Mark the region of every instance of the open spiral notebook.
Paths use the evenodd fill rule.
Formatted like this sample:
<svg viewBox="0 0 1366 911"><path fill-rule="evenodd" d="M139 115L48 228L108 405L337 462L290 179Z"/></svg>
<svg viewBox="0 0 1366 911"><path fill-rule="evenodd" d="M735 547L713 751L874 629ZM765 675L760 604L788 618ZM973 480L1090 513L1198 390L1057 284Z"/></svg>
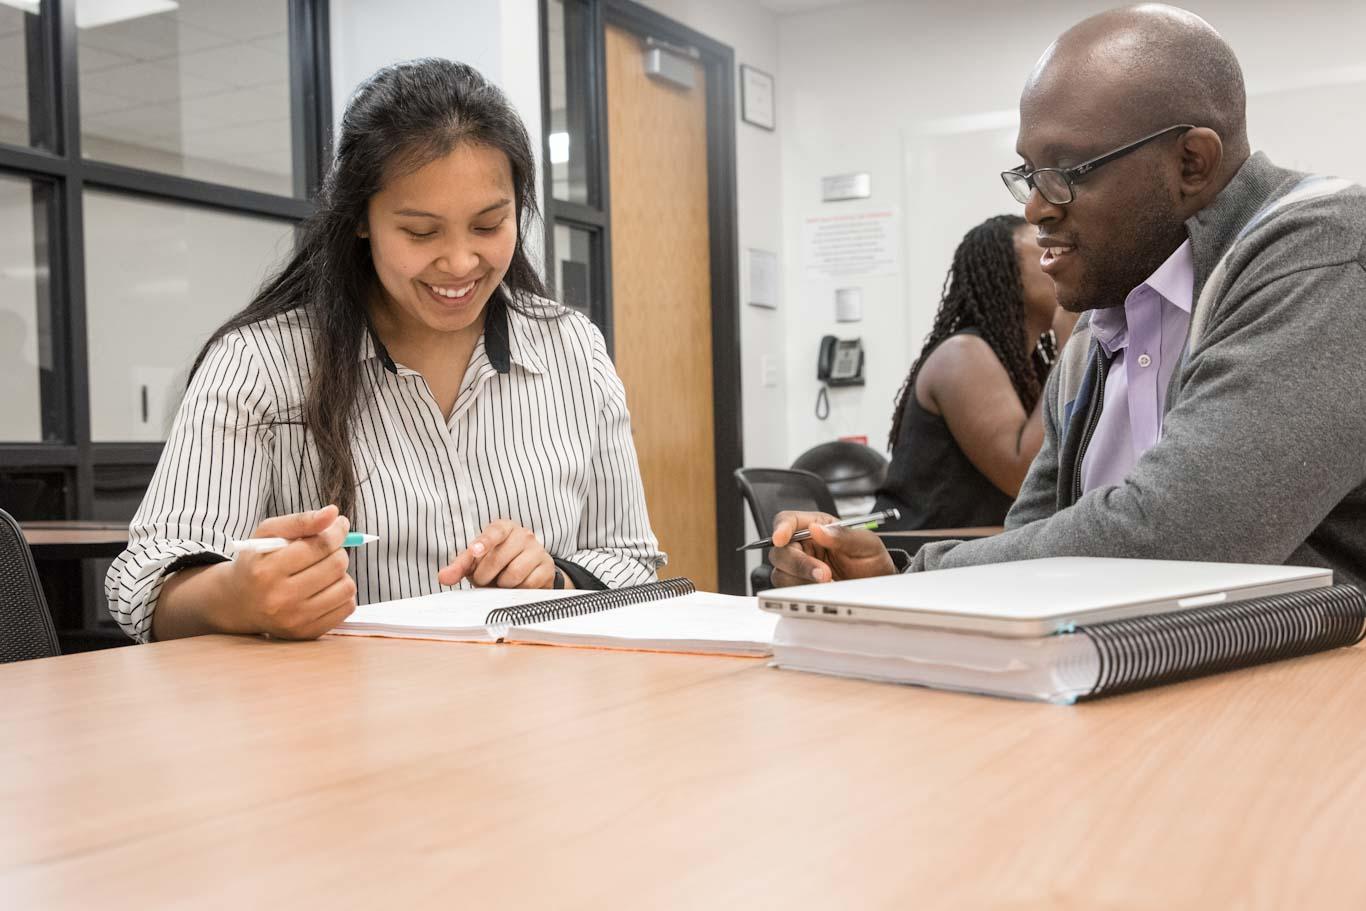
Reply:
<svg viewBox="0 0 1366 911"><path fill-rule="evenodd" d="M671 579L639 586L595 592L535 590L466 589L361 606L331 634L490 643L500 642L765 657L771 654L773 634L778 618L758 609L756 599L697 591L688 579Z"/></svg>

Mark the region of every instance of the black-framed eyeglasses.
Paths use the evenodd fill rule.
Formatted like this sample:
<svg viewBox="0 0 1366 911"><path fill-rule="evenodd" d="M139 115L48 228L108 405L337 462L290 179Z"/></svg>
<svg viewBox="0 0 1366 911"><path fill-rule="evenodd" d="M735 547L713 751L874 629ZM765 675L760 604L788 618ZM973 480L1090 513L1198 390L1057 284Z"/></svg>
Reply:
<svg viewBox="0 0 1366 911"><path fill-rule="evenodd" d="M1027 204L1032 190L1037 189L1044 199L1054 205L1065 205L1075 201L1075 182L1102 166L1123 156L1173 131L1194 129L1194 125L1180 124L1167 127L1114 150L1070 168L1042 168L1027 172L1024 165L1001 173L1001 177L1007 188L1018 202Z"/></svg>

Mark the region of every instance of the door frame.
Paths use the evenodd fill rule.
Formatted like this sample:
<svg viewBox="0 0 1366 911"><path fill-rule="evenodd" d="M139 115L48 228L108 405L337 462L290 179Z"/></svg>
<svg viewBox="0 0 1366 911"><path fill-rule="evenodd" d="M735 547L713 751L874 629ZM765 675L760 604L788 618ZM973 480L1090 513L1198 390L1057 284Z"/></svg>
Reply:
<svg viewBox="0 0 1366 911"><path fill-rule="evenodd" d="M610 24L642 37L653 37L676 46L696 48L706 78L707 158L711 296L714 458L718 589L741 595L747 592L744 555L736 549L744 543L744 505L735 485L734 471L743 465L736 157L735 58L732 48L632 0L587 0L593 15L592 44L584 61L591 85L589 109L591 169L598 183L593 223L600 225L603 250L594 271L601 275L594 315L613 351L611 277L610 173L606 113L605 29ZM543 123L547 125L542 149L545 210L545 245L548 280L554 282L554 224L583 220L585 207L553 200L548 144L550 116L549 53L546 40L546 0L541 1Z"/></svg>

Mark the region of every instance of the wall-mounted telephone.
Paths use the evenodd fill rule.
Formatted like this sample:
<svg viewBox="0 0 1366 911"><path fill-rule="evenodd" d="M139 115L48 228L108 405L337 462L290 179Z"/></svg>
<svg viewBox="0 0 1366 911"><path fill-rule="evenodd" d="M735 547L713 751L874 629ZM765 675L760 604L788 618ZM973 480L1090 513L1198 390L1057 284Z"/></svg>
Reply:
<svg viewBox="0 0 1366 911"><path fill-rule="evenodd" d="M828 335L821 339L816 377L831 386L863 385L864 350L860 339L844 340Z"/></svg>
<svg viewBox="0 0 1366 911"><path fill-rule="evenodd" d="M827 390L829 386L864 386L864 351L861 339L843 340L827 334L821 339L818 357L817 377L822 383L816 402L816 416L820 421L829 417L829 402Z"/></svg>

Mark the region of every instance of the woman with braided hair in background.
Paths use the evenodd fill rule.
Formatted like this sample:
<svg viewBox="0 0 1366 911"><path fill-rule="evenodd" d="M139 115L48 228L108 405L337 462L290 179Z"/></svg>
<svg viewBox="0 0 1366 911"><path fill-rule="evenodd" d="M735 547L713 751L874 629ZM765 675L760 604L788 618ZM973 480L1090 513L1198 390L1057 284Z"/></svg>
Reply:
<svg viewBox="0 0 1366 911"><path fill-rule="evenodd" d="M956 249L934 324L898 395L889 442L892 455L888 476L878 495L877 509L898 508L902 518L883 527L893 530L1001 525L1043 440L1041 389L1055 357L1077 318L1058 308L1052 281L1043 273L1033 228L1018 216L1003 215L990 218L968 231Z"/></svg>

